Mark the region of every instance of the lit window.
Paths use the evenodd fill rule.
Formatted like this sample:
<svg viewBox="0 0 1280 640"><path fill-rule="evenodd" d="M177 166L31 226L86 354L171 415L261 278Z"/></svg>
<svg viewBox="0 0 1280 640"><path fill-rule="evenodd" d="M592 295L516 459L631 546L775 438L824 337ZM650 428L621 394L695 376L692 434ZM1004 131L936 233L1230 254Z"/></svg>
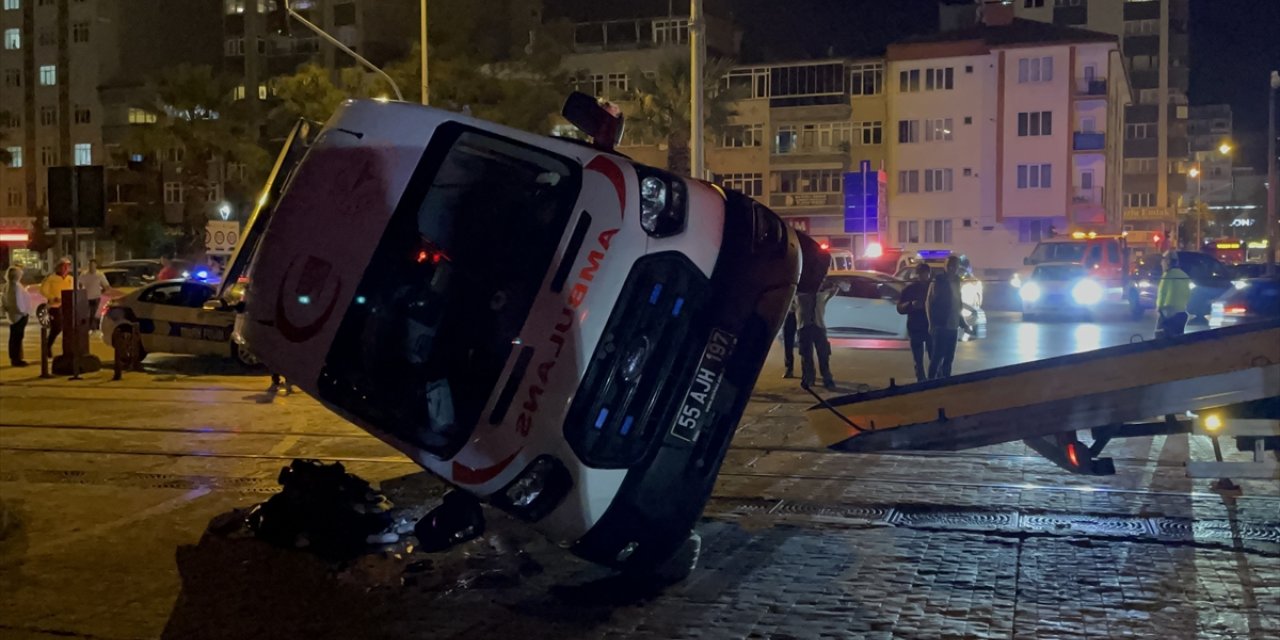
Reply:
<svg viewBox="0 0 1280 640"><path fill-rule="evenodd" d="M21 8L21 0L4 0L4 10L17 10Z"/></svg>
<svg viewBox="0 0 1280 640"><path fill-rule="evenodd" d="M225 10L226 14L243 14L245 11L245 7L246 3L245 0L225 0Z"/></svg>
<svg viewBox="0 0 1280 640"><path fill-rule="evenodd" d="M268 96L268 89L267 84L263 83L258 86L258 100L266 100Z"/></svg>
<svg viewBox="0 0 1280 640"><path fill-rule="evenodd" d="M78 166L85 166L92 165L92 144L86 143L74 144L74 163Z"/></svg>
<svg viewBox="0 0 1280 640"><path fill-rule="evenodd" d="M233 89L232 96L233 100L241 100L245 99L245 85L239 85Z"/></svg>
<svg viewBox="0 0 1280 640"><path fill-rule="evenodd" d="M13 168L20 168L23 166L22 147L18 146L13 146L6 149L10 157L9 166Z"/></svg>
<svg viewBox="0 0 1280 640"><path fill-rule="evenodd" d="M21 48L21 31L17 28L11 28L4 31L4 49L9 50L16 50Z"/></svg>
<svg viewBox="0 0 1280 640"><path fill-rule="evenodd" d="M130 108L128 114L128 122L131 124L148 124L157 122L157 115L140 108Z"/></svg>
<svg viewBox="0 0 1280 640"><path fill-rule="evenodd" d="M53 86L57 84L57 70L56 65L44 65L39 68L39 82L41 86Z"/></svg>

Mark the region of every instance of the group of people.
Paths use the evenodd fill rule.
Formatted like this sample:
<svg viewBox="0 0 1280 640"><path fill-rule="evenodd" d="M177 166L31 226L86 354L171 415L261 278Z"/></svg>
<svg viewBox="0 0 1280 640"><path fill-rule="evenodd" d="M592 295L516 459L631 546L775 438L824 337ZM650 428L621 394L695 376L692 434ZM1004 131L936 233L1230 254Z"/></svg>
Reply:
<svg viewBox="0 0 1280 640"><path fill-rule="evenodd" d="M52 357L53 346L63 330L61 312L64 292L69 291L78 286L85 291L91 313L91 330L98 332L100 320L95 313L103 296L110 287L104 275L98 271L96 261L90 261L87 269L79 275L79 285L71 273L71 261L64 257L55 267L54 271L41 282L39 291L46 301L49 323L49 332L42 346L46 356ZM23 345L26 329L37 305L22 283L23 269L15 265L6 269L3 296L3 311L11 324L8 345L8 356L13 367L24 367L30 364L25 361Z"/></svg>
<svg viewBox="0 0 1280 640"><path fill-rule="evenodd" d="M897 305L898 313L907 316L907 329L917 381L950 377L960 330L973 334L973 329L964 321L959 256L950 256L942 272L934 275L929 265L921 263L916 267L915 278L903 291ZM835 382L830 367L831 346L826 334L824 318L827 303L844 285L830 282L815 293L798 293L784 321L783 331L785 378L794 378L794 351L798 341L801 364L801 387L807 390L815 383L815 360L825 388L834 390ZM927 353L929 360L927 372L924 359Z"/></svg>

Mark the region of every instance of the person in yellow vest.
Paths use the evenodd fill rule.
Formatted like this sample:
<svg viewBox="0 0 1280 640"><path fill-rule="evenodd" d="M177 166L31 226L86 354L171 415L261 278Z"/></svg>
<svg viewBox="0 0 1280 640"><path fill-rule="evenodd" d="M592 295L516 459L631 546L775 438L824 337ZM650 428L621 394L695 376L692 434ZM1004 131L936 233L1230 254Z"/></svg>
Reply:
<svg viewBox="0 0 1280 640"><path fill-rule="evenodd" d="M1191 293L1191 280L1187 273L1180 269L1177 252L1169 251L1163 259L1163 271L1158 287L1156 304L1157 314L1156 337L1183 335L1188 318L1187 309Z"/></svg>
<svg viewBox="0 0 1280 640"><path fill-rule="evenodd" d="M52 358L52 347L62 331L61 309L63 292L72 290L74 286L74 278L70 275L71 263L69 259L63 258L57 265L54 272L45 278L40 287L41 293L47 300L50 329L46 342L43 346L44 352Z"/></svg>

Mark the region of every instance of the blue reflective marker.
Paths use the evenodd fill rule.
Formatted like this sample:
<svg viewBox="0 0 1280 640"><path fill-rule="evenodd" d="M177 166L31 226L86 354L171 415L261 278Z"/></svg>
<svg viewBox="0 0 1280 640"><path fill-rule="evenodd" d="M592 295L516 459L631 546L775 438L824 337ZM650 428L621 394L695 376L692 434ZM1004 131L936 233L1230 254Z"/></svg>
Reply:
<svg viewBox="0 0 1280 640"><path fill-rule="evenodd" d="M626 416L620 430L621 435L627 435L629 432L634 422L634 416Z"/></svg>
<svg viewBox="0 0 1280 640"><path fill-rule="evenodd" d="M355 300L356 304L360 304L362 305L366 303L368 299L364 296L357 296Z"/></svg>
<svg viewBox="0 0 1280 640"><path fill-rule="evenodd" d="M602 408L594 425L595 429L601 429L603 426L610 411L606 408Z"/></svg>
<svg viewBox="0 0 1280 640"><path fill-rule="evenodd" d="M677 298L673 307L672 314L673 317L678 317L681 311L684 302L683 298Z"/></svg>
<svg viewBox="0 0 1280 640"><path fill-rule="evenodd" d="M658 300L662 290L662 285L659 283L655 284L649 299L649 304L655 304Z"/></svg>
<svg viewBox="0 0 1280 640"><path fill-rule="evenodd" d="M298 297L299 303L305 305L310 303L311 301L310 297L306 295L302 295Z"/></svg>

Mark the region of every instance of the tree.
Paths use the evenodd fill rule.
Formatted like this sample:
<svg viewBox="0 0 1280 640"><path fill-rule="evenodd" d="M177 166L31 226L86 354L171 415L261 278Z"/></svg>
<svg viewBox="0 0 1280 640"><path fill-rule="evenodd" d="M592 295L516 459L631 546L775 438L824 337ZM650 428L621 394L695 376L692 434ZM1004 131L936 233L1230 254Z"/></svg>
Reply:
<svg viewBox="0 0 1280 640"><path fill-rule="evenodd" d="M265 151L257 145L257 128L243 102L235 100L232 94L232 82L224 76L215 75L211 67L185 64L163 70L149 85L147 108L157 114L157 123L136 129L134 143L149 154L161 156L173 150L181 150L178 172L183 190L184 208L176 250L183 255L197 254L203 250L204 232L208 219L210 191L220 178L216 170L227 162L237 162L247 166L246 183L260 177L268 161Z"/></svg>
<svg viewBox="0 0 1280 640"><path fill-rule="evenodd" d="M124 218L124 223L112 229L113 238L133 257L146 257L158 255L164 255L173 251L173 238L167 234L162 212L148 208L134 208Z"/></svg>
<svg viewBox="0 0 1280 640"><path fill-rule="evenodd" d="M627 115L627 127L631 128L642 138L665 141L668 149L668 169L680 175L689 175L691 168L689 144L691 133L691 64L687 55L669 57L660 63L654 75L646 75L634 69L629 76L634 88L626 98L631 102L630 109L624 109ZM719 137L727 127L730 119L737 113L732 106L740 96L725 86L722 80L732 63L724 59L708 61L704 68L704 130L708 140Z"/></svg>

